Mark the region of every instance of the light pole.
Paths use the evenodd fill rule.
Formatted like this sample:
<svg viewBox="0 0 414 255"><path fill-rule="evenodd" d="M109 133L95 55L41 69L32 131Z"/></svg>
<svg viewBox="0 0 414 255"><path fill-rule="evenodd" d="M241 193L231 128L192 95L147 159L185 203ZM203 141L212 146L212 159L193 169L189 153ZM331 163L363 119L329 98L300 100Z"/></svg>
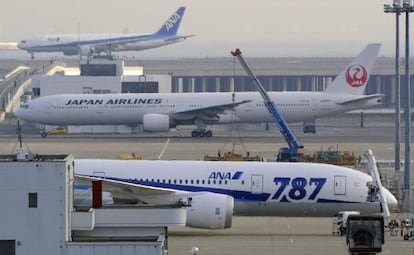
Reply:
<svg viewBox="0 0 414 255"><path fill-rule="evenodd" d="M406 202L407 209L411 211L410 198L410 156L411 148L410 150L411 127L410 106L411 102L411 98L410 94L411 90L410 85L409 62L410 61L409 46L409 13L414 12L414 8L411 0L403 0L403 7L406 14L406 43L405 66L406 84L404 93L405 97L404 112L404 142L405 146L404 169L405 173L404 178L404 199Z"/></svg>
<svg viewBox="0 0 414 255"><path fill-rule="evenodd" d="M400 122L401 124L400 115L400 67L399 50L400 52L399 45L400 45L399 40L399 17L401 12L403 11L401 3L401 0L394 0L392 5L384 5L384 13L395 13L396 20L395 47L395 140L395 172L397 181L398 195L401 198L400 190L401 186L401 182L400 161L400 143L401 139L400 128Z"/></svg>
<svg viewBox="0 0 414 255"><path fill-rule="evenodd" d="M404 170L403 202L404 207L403 210L411 209L410 203L410 140L411 134L410 127L411 123L410 108L410 91L411 93L410 85L409 62L410 58L409 51L409 13L414 11L412 0L404 0L401 6L401 0L394 0L392 5L384 5L384 11L387 13L396 13L396 57L395 61L396 75L396 109L395 154L395 164L396 174L400 175L399 171L400 159L400 92L399 58L399 14L404 11L406 15L405 51L405 84L403 94L405 96L404 107L404 133L405 147Z"/></svg>

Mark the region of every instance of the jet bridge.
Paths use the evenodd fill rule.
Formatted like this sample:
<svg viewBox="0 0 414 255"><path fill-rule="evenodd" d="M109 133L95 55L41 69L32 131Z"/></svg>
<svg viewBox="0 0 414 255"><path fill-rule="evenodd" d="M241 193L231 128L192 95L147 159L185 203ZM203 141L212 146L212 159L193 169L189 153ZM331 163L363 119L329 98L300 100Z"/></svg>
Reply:
<svg viewBox="0 0 414 255"><path fill-rule="evenodd" d="M46 254L86 255L97 254L101 255L118 254L126 255L133 254L157 254L162 255L167 253L167 227L172 226L184 226L186 219L186 210L180 207L126 206L116 206L96 208L87 207L75 208L73 204L74 158L70 155L40 155L32 156L20 148L17 155L0 155L0 201L2 205L0 209L0 253L10 255L31 254L35 255Z"/></svg>

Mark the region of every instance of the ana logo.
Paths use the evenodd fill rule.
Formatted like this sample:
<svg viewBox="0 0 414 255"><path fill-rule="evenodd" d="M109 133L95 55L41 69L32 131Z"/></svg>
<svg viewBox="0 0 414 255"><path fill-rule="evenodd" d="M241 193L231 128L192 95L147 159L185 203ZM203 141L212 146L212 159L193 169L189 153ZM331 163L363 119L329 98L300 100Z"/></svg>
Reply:
<svg viewBox="0 0 414 255"><path fill-rule="evenodd" d="M367 80L367 72L363 66L361 65L351 65L346 71L346 80L349 85L353 87L359 87L363 85L364 85Z"/></svg>
<svg viewBox="0 0 414 255"><path fill-rule="evenodd" d="M243 172L239 171L238 171L233 174L232 172L228 172L216 171L217 172L213 172L209 175L208 179L228 180L235 180L240 179L241 176Z"/></svg>
<svg viewBox="0 0 414 255"><path fill-rule="evenodd" d="M167 32L168 31L174 26L174 24L182 17L176 13L174 13L166 22L165 24Z"/></svg>

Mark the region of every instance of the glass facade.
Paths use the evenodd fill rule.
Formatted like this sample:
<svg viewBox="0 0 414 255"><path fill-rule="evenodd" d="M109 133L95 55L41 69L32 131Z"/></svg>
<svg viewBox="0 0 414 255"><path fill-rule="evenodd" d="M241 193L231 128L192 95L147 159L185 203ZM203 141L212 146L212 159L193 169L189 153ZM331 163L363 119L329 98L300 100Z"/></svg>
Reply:
<svg viewBox="0 0 414 255"><path fill-rule="evenodd" d="M234 92L249 91L257 91L249 76L200 76L194 77L182 76L184 77L174 76L172 82L172 92L177 93L182 92L186 93L193 92L229 92L231 89L231 85L234 79ZM257 76L267 91L323 91L331 82L336 76L308 75L289 76L277 75L272 76ZM389 108L394 107L395 81L394 75L371 75L366 88L365 94L384 94L384 98L382 108ZM402 74L401 79L401 105L403 105L405 98L405 78ZM411 86L411 94L414 95L414 86ZM413 99L410 106L414 107L414 101ZM411 76L411 84L414 84L414 80Z"/></svg>

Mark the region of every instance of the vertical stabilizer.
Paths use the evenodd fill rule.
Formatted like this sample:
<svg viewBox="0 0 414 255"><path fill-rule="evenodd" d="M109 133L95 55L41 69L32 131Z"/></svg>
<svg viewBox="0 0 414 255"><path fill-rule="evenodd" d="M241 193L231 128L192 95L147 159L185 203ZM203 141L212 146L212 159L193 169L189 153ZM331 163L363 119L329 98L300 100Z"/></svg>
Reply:
<svg viewBox="0 0 414 255"><path fill-rule="evenodd" d="M368 44L360 54L343 70L325 90L326 93L336 93L345 94L360 95L364 94L365 88L368 81L377 57L378 52L381 45L379 44Z"/></svg>
<svg viewBox="0 0 414 255"><path fill-rule="evenodd" d="M158 35L176 35L180 26L184 13L186 7L180 7L179 9L170 16L156 33Z"/></svg>

